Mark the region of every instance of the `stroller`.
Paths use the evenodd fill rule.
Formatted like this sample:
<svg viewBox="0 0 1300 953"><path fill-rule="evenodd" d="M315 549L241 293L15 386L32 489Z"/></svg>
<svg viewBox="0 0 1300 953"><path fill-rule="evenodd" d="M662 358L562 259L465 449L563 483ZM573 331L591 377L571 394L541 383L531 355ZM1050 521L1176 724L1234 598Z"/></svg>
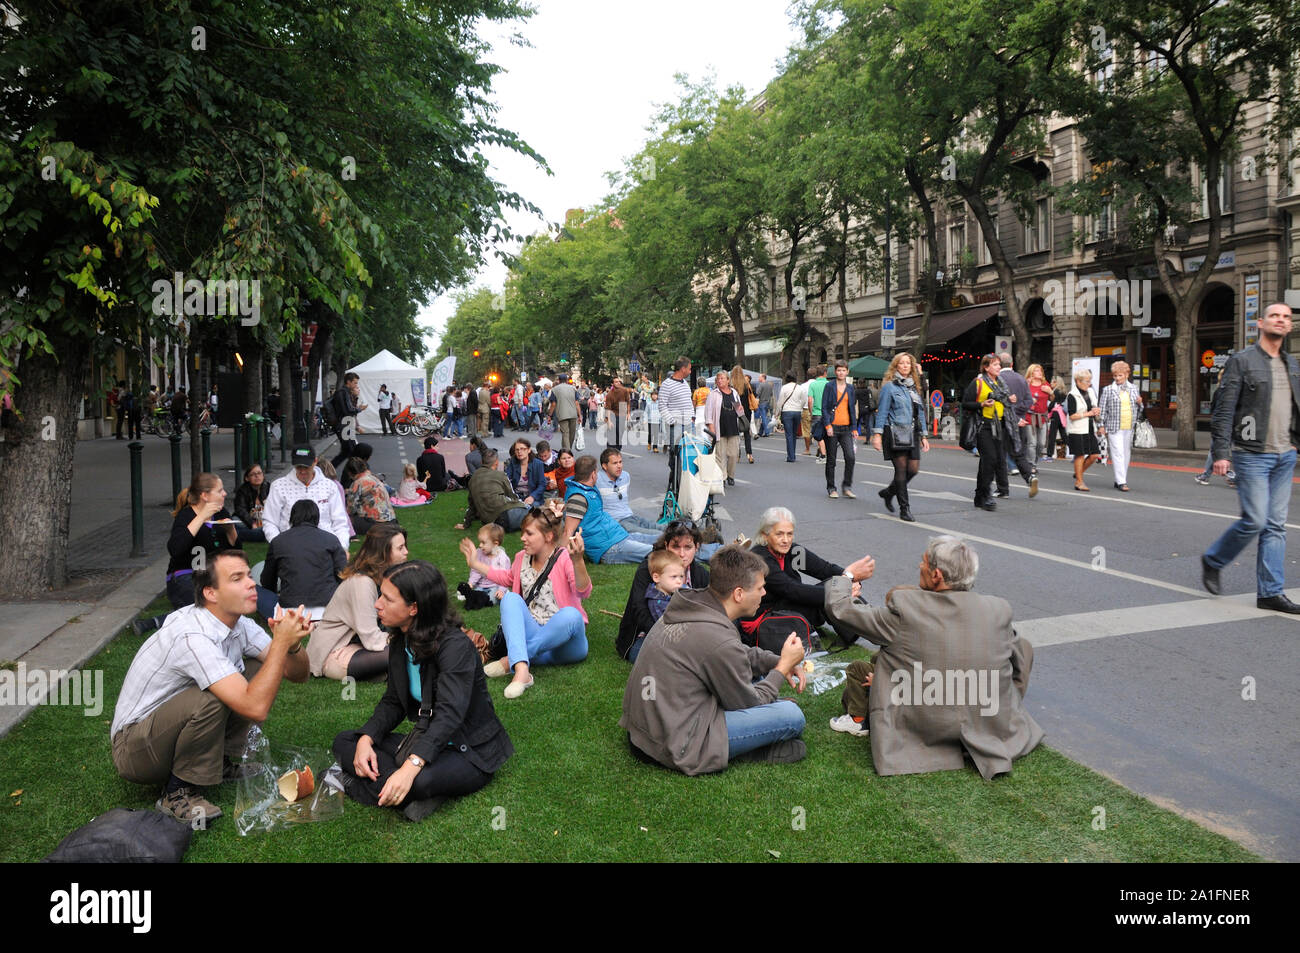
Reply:
<svg viewBox="0 0 1300 953"><path fill-rule="evenodd" d="M720 542L723 538L721 524L715 511L714 492L723 492L724 481L723 474L710 447L700 437L687 433L671 449L669 455L669 480L658 522L662 525L678 519L689 519L697 524L706 542Z"/></svg>

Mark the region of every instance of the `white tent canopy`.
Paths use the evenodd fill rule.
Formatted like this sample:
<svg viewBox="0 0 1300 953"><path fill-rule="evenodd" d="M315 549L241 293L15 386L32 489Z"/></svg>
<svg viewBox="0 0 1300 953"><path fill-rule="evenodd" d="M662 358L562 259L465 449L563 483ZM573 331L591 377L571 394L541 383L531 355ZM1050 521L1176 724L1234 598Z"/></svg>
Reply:
<svg viewBox="0 0 1300 953"><path fill-rule="evenodd" d="M379 433L381 429L378 407L379 386L386 385L402 408L414 402L424 403L427 384L427 373L423 367L409 364L385 349L363 363L348 369L348 373L357 373L360 379L360 395L357 403L369 405L358 416L358 425L362 430Z"/></svg>

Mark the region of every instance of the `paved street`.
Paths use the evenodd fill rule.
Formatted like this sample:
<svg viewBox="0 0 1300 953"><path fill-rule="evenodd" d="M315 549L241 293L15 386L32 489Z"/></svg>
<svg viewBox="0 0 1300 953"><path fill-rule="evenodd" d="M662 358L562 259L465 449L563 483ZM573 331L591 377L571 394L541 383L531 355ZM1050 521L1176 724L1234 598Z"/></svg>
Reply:
<svg viewBox="0 0 1300 953"><path fill-rule="evenodd" d="M893 475L878 453L860 448L855 478L858 500L826 498L822 464L800 454L797 464L785 464L782 436L756 441L753 467L741 455L736 485L719 501L728 518L725 533L753 535L762 509L777 502L792 507L798 520L796 539L824 557L844 564L867 551L876 557L878 570L863 592L875 604L893 584L916 584L918 559L929 535L957 533L974 542L982 562L976 589L1011 601L1018 631L1037 647L1027 702L1054 747L1124 785L1237 840L1268 858L1300 861L1300 750L1296 729L1300 722L1300 619L1255 609L1254 545L1223 573L1224 597L1212 598L1200 586L1199 556L1237 515L1237 495L1219 480L1204 488L1191 479L1204 457L1174 457L1185 465L1133 466L1127 495L1112 489L1109 470L1098 466L1089 471L1090 494L1076 493L1067 461L1041 465L1041 493L1030 502L1023 482L1012 477L1012 497L991 514L972 508L976 458L951 447L932 448L912 486L914 525L888 515L874 493ZM664 457L628 446L625 456L635 507L646 516L657 515L667 477ZM375 437L374 469L393 475L420 451L415 438ZM1287 562L1293 598L1300 599L1300 508L1292 506ZM1255 699L1243 700L1243 680L1253 680ZM1089 823L1094 805L1080 805L1080 823ZM587 430L588 452L604 445ZM489 442L504 451L514 436ZM445 441L439 448L454 453L460 441Z"/></svg>

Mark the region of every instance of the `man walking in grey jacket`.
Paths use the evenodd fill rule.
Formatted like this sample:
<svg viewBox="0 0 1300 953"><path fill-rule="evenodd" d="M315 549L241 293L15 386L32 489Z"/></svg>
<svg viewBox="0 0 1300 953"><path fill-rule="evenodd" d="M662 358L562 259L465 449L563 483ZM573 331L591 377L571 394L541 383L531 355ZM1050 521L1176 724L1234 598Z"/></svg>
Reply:
<svg viewBox="0 0 1300 953"><path fill-rule="evenodd" d="M1259 342L1229 358L1220 387L1221 395L1212 423L1213 472L1224 477L1230 468L1235 470L1242 517L1226 530L1202 557L1203 583L1208 592L1220 594L1220 570L1232 562L1253 539L1258 538L1257 569L1257 607L1300 615L1300 607L1286 596L1284 570L1286 551L1285 532L1300 433L1300 365L1282 348L1292 328L1292 309L1284 303L1270 304L1259 323Z"/></svg>
<svg viewBox="0 0 1300 953"><path fill-rule="evenodd" d="M733 545L721 548L711 559L709 588L677 591L664 614L648 633L628 679L620 722L635 753L688 775L722 771L736 758L774 763L799 762L807 750L800 737L806 719L794 701L777 699L784 681L802 693L805 683L802 641L792 632L779 655L742 644L734 621L754 615L763 597L766 566L757 555Z"/></svg>

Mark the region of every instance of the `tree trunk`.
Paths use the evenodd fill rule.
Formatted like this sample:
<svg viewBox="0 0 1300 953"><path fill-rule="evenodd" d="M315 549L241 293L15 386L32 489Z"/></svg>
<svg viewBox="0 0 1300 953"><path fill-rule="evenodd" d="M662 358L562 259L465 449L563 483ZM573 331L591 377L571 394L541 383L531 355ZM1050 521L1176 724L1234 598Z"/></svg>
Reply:
<svg viewBox="0 0 1300 953"><path fill-rule="evenodd" d="M936 220L933 203L929 198L926 186L915 159L908 159L904 164L905 175L922 211L925 228L925 238L929 264L927 271L921 321L914 355L915 361L920 362L928 340L936 293L936 270L938 259L938 245Z"/></svg>
<svg viewBox="0 0 1300 953"><path fill-rule="evenodd" d="M245 359L242 371L244 404L246 411L261 414L263 409L262 384L264 369L265 349L261 341L252 335L241 330L241 356Z"/></svg>
<svg viewBox="0 0 1300 953"><path fill-rule="evenodd" d="M196 369L196 362L200 355L200 348L195 340L195 336L192 332L187 342L186 355L186 364L192 384L190 391L189 409L190 419L190 474L196 474L203 471L201 429L198 425L199 418L208 399L207 389L202 385L202 376Z"/></svg>
<svg viewBox="0 0 1300 953"><path fill-rule="evenodd" d="M743 323L744 302L748 291L747 271L737 235L733 232L728 239L728 251L731 267L731 275L721 295L723 305L731 321L734 333L735 363L743 367L745 341ZM727 292L734 286L737 293L729 296Z"/></svg>
<svg viewBox="0 0 1300 953"><path fill-rule="evenodd" d="M1197 366L1195 336L1195 310L1217 264L1221 246L1222 211L1217 187L1207 187L1209 225L1205 258L1187 286L1181 293L1164 257L1165 248L1164 233L1165 216L1162 208L1153 240L1153 249L1161 285L1175 307L1175 374L1174 385L1178 403L1173 422L1180 450L1194 450L1196 404L1192 369ZM1208 183L1218 183L1221 160L1219 152L1211 150L1207 158L1205 173Z"/></svg>
<svg viewBox="0 0 1300 953"><path fill-rule="evenodd" d="M1031 349L1032 336L1025 322L1021 305L1015 293L1015 280L1014 273L995 231L991 215L981 189L966 187L960 181L956 182L958 191L967 202L976 218L998 274L1000 287L1014 341L1014 355L1016 367L1027 365Z"/></svg>
<svg viewBox="0 0 1300 953"><path fill-rule="evenodd" d="M74 453L76 448L78 409L84 390L90 351L84 339L71 334L58 342L58 355L30 355L22 359L17 372L21 382L14 393L14 419L4 431L5 442L0 448L0 485L3 489L3 502L0 506L0 535L7 556L0 560L0 592L21 596L30 596L66 585ZM125 453L120 464L128 465Z"/></svg>

